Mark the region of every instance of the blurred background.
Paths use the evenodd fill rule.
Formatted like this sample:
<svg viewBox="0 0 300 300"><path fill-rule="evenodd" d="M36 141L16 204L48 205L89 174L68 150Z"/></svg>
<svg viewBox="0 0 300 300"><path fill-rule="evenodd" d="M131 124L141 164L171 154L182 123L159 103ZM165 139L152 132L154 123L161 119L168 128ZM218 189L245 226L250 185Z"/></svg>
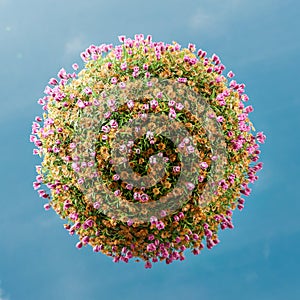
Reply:
<svg viewBox="0 0 300 300"><path fill-rule="evenodd" d="M0 0L0 188L0 300L34 300L161 299L231 299L258 300L300 299L299 270L300 229L299 156L300 136L299 131L300 95L299 97L300 1L263 0L259 1L243 0L184 0L121 1L85 0L43 0ZM155 264L151 270L145 270L143 264L116 264L103 255L93 253L90 247L75 249L76 237L71 237L63 227L63 223L53 211L45 212L43 208L44 203L32 188L32 182L35 178L35 165L40 163L40 159L32 155L33 146L29 141L32 121L36 115L41 115L42 111L36 101L41 97L50 77L55 77L61 66L70 71L72 63L80 61L80 53L91 44L118 43L117 36L123 34L132 38L135 33L152 34L155 41L171 42L176 41L185 47L190 42L212 54L217 53L225 65L236 74L236 81L246 83L246 91L254 108L251 118L257 130L267 134L266 144L261 146L264 167L242 212L236 211L233 218L235 229L221 232L220 237L221 243L212 250L205 250L198 257L188 253L185 261L171 264Z"/></svg>

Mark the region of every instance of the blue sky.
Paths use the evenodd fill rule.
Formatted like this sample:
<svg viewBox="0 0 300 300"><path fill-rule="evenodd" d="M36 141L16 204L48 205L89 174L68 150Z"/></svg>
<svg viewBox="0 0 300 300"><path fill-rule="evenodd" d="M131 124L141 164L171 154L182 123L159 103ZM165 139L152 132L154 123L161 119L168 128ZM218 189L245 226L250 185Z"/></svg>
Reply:
<svg viewBox="0 0 300 300"><path fill-rule="evenodd" d="M0 83L1 87L0 132L1 141L0 154L0 300L27 300L136 299L236 299L253 300L300 299L299 272L300 227L299 218L300 205L299 180L299 149L300 143L299 124L300 118L299 73L300 59L299 18L300 2L271 0L254 1L248 0L171 1L167 0L135 1L68 0L64 1L51 0L0 0ZM267 143L263 145L261 159L264 163L264 168L243 211L234 213L235 230L221 232L221 243L211 251L206 250L199 256L187 255L186 261L169 265L156 265L150 270L145 270L141 264L114 264L106 256L93 254L90 248L77 250L74 246L77 241L64 230L62 221L52 212L45 212L41 200L32 188L35 172L34 166L39 163L39 159L32 156L32 146L29 142L31 121L42 112L36 101L42 95L49 78L55 76L61 67L71 70L72 63L80 61L79 53L91 44L116 43L118 34L132 36L136 33L152 34L154 39L169 42L174 40L185 46L191 41L211 54L218 54L225 65L236 73L236 80L246 83L246 91L255 110L251 116L256 128L267 133Z"/></svg>

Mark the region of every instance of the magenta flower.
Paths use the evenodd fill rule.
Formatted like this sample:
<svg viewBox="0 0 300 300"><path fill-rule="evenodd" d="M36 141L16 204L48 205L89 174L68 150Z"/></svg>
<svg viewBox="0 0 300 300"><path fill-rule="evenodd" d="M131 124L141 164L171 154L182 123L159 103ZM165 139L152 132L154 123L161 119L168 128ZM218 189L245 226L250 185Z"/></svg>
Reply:
<svg viewBox="0 0 300 300"><path fill-rule="evenodd" d="M148 244L147 249L148 252L153 252L157 249L156 248L155 244L151 243L152 244Z"/></svg>
<svg viewBox="0 0 300 300"><path fill-rule="evenodd" d="M263 144L264 142L265 144L266 136L262 133L264 132L258 132L256 136L257 139L259 143Z"/></svg>
<svg viewBox="0 0 300 300"><path fill-rule="evenodd" d="M187 82L187 78L178 78L178 82L181 83L186 83Z"/></svg>
<svg viewBox="0 0 300 300"><path fill-rule="evenodd" d="M94 225L94 221L90 219L88 220L86 220L83 225L83 228L86 229L92 227Z"/></svg>
<svg viewBox="0 0 300 300"><path fill-rule="evenodd" d="M122 63L120 68L121 68L122 71L125 71L127 68L127 63L125 62L126 63Z"/></svg>
<svg viewBox="0 0 300 300"><path fill-rule="evenodd" d="M44 204L44 208L47 212L51 207L49 203L45 203L47 204Z"/></svg>
<svg viewBox="0 0 300 300"><path fill-rule="evenodd" d="M175 173L179 173L181 168L179 167L181 166L174 166L173 169L174 174Z"/></svg>
<svg viewBox="0 0 300 300"><path fill-rule="evenodd" d="M120 195L121 193L121 191L120 190L116 190L115 192L114 190L114 194L116 197Z"/></svg>
<svg viewBox="0 0 300 300"><path fill-rule="evenodd" d="M168 115L170 119L175 119L177 115L175 110L172 108L170 108L169 115Z"/></svg>
<svg viewBox="0 0 300 300"><path fill-rule="evenodd" d="M225 120L223 116L219 116L215 119L220 123L224 122L224 120Z"/></svg>
<svg viewBox="0 0 300 300"><path fill-rule="evenodd" d="M227 190L229 187L229 186L224 179L219 182L219 186L222 187L223 190Z"/></svg>
<svg viewBox="0 0 300 300"><path fill-rule="evenodd" d="M156 225L156 228L159 230L161 230L165 228L165 226L163 222L162 221L158 221Z"/></svg>
<svg viewBox="0 0 300 300"><path fill-rule="evenodd" d="M147 202L149 200L149 196L147 194L143 193L140 197L141 202Z"/></svg>
<svg viewBox="0 0 300 300"><path fill-rule="evenodd" d="M150 101L150 105L151 109L156 109L156 108L158 105L158 101L154 99Z"/></svg>
<svg viewBox="0 0 300 300"><path fill-rule="evenodd" d="M152 268L152 265L150 261L147 261L145 264L145 268L148 269Z"/></svg>
<svg viewBox="0 0 300 300"><path fill-rule="evenodd" d="M51 78L48 83L51 85L57 85L58 83L58 82L55 78Z"/></svg>
<svg viewBox="0 0 300 300"><path fill-rule="evenodd" d="M77 248L80 249L82 248L83 244L82 242L78 242L76 245Z"/></svg>
<svg viewBox="0 0 300 300"><path fill-rule="evenodd" d="M82 242L85 246L89 241L90 240L89 236L85 236L82 238Z"/></svg>
<svg viewBox="0 0 300 300"><path fill-rule="evenodd" d="M119 36L118 37L119 41L122 43L125 41L126 37L125 35L121 35Z"/></svg>
<svg viewBox="0 0 300 300"><path fill-rule="evenodd" d="M127 225L130 226L132 226L134 223L132 219L128 219L127 221Z"/></svg>
<svg viewBox="0 0 300 300"><path fill-rule="evenodd" d="M228 78L232 78L236 75L231 71L229 71L227 75Z"/></svg>

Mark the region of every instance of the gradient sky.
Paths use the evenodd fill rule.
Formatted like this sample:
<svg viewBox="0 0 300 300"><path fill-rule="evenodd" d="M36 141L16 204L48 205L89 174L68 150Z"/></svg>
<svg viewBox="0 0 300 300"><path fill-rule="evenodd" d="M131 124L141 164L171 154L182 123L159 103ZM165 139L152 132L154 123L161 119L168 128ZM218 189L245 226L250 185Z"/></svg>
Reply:
<svg viewBox="0 0 300 300"><path fill-rule="evenodd" d="M141 1L64 0L0 0L0 135L1 139L0 156L0 300L48 300L149 299L258 300L300 299L299 271L300 263L300 229L299 156L300 136L299 132L300 110L299 86L300 48L300 2L289 0L225 0L192 1L164 0ZM124 34L132 38L135 33L152 34L155 41L176 41L184 46L191 42L208 51L209 55L218 54L225 65L236 73L236 80L246 83L246 91L254 108L251 118L256 128L264 131L268 138L260 156L264 166L243 211L234 213L235 229L222 232L220 236L221 243L211 251L206 250L199 256L187 255L186 261L169 265L156 263L151 270L145 270L142 264L115 264L104 255L92 253L91 247L78 250L74 247L78 239L69 236L63 227L63 223L53 211L45 212L42 201L31 187L36 173L34 166L40 162L39 158L32 156L33 145L29 143L30 127L35 115L41 115L41 108L35 101L42 95L49 78L55 76L61 67L71 70L72 63L80 61L79 53L91 44L117 43L117 35Z"/></svg>

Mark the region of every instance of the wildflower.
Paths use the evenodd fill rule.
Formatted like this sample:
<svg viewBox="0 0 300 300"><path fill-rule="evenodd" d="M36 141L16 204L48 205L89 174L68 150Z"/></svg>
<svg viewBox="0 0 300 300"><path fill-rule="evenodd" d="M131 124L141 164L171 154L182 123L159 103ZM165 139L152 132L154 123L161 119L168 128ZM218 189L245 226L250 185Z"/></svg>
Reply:
<svg viewBox="0 0 300 300"><path fill-rule="evenodd" d="M256 137L258 141L258 142L263 144L265 142L266 138L266 136L262 133L264 132L258 132L256 136Z"/></svg>
<svg viewBox="0 0 300 300"><path fill-rule="evenodd" d="M113 77L111 80L112 85L113 84L117 84L118 81L116 77Z"/></svg>
<svg viewBox="0 0 300 300"><path fill-rule="evenodd" d="M201 161L200 166L202 169L207 169L208 168L208 164L206 162L202 162Z"/></svg>

